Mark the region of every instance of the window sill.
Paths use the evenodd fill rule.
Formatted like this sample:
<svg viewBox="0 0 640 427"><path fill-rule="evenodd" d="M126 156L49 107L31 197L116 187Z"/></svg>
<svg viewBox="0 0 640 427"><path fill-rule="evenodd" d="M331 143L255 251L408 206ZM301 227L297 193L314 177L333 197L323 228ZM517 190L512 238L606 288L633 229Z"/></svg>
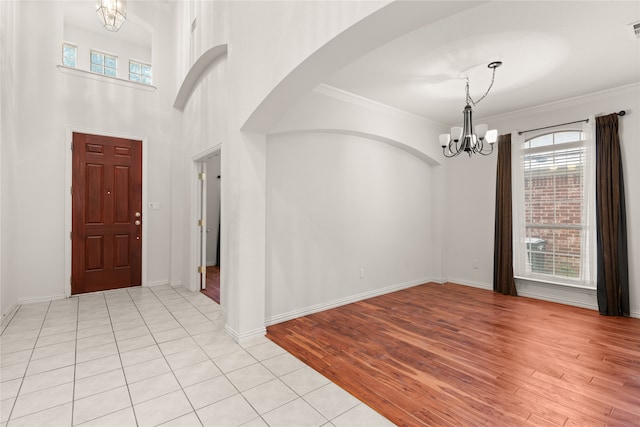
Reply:
<svg viewBox="0 0 640 427"><path fill-rule="evenodd" d="M98 74L88 71L57 64L57 68L63 73L73 75L79 77L91 79L120 85L150 92L155 91L157 87L115 77Z"/></svg>
<svg viewBox="0 0 640 427"><path fill-rule="evenodd" d="M575 283L560 282L544 278L527 276L514 276L515 279L519 280L539 283L551 285L555 286L575 288L580 289L593 291L597 288L588 286Z"/></svg>

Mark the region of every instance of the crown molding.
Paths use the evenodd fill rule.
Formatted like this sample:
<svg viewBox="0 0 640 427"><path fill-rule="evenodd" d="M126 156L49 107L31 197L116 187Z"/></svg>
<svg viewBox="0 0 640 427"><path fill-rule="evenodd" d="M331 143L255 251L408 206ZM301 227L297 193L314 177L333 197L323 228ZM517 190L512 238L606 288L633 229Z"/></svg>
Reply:
<svg viewBox="0 0 640 427"><path fill-rule="evenodd" d="M529 114L541 112L547 112L554 109L564 108L584 103L585 101L601 97L610 96L618 92L625 93L632 89L640 90L640 82L636 82L607 89L551 102L534 106L524 108L517 110L491 116L482 117L482 121L494 121L519 117L525 114Z"/></svg>
<svg viewBox="0 0 640 427"><path fill-rule="evenodd" d="M313 92L346 102L353 105L382 112L388 114L421 121L433 126L445 128L448 127L445 124L390 106L336 87L323 83L316 86L313 90Z"/></svg>

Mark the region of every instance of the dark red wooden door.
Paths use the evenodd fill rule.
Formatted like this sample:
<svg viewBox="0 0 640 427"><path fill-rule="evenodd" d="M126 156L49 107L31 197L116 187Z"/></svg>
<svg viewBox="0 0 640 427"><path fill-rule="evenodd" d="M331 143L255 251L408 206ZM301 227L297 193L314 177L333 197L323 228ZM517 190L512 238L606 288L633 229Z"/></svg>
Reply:
<svg viewBox="0 0 640 427"><path fill-rule="evenodd" d="M141 285L142 233L142 141L85 134L73 133L72 209L72 294L76 294Z"/></svg>

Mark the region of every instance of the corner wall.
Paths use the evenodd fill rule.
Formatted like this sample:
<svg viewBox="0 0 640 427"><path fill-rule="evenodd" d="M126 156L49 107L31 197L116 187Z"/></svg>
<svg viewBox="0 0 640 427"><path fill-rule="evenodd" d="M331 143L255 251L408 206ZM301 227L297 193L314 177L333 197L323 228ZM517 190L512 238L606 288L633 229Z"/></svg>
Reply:
<svg viewBox="0 0 640 427"><path fill-rule="evenodd" d="M267 279L266 313L267 325L398 289L430 281L432 274L430 261L434 250L431 229L431 166L407 152L380 142L355 136L320 133L270 136L267 142Z"/></svg>

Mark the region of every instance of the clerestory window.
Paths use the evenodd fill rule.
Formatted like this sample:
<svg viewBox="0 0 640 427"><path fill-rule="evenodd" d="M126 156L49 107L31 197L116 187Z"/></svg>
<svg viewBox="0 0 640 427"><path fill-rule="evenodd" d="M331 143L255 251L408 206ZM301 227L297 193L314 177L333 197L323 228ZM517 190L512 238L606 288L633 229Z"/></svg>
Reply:
<svg viewBox="0 0 640 427"><path fill-rule="evenodd" d="M151 65L142 62L131 60L129 63L129 80L144 84L151 85L152 83L152 70Z"/></svg>
<svg viewBox="0 0 640 427"><path fill-rule="evenodd" d="M95 73L102 74L113 77L117 77L117 58L116 56L94 50L91 50L90 57L90 71Z"/></svg>
<svg viewBox="0 0 640 427"><path fill-rule="evenodd" d="M77 67L77 46L73 44L64 42L62 49L62 64L65 66L75 68Z"/></svg>

